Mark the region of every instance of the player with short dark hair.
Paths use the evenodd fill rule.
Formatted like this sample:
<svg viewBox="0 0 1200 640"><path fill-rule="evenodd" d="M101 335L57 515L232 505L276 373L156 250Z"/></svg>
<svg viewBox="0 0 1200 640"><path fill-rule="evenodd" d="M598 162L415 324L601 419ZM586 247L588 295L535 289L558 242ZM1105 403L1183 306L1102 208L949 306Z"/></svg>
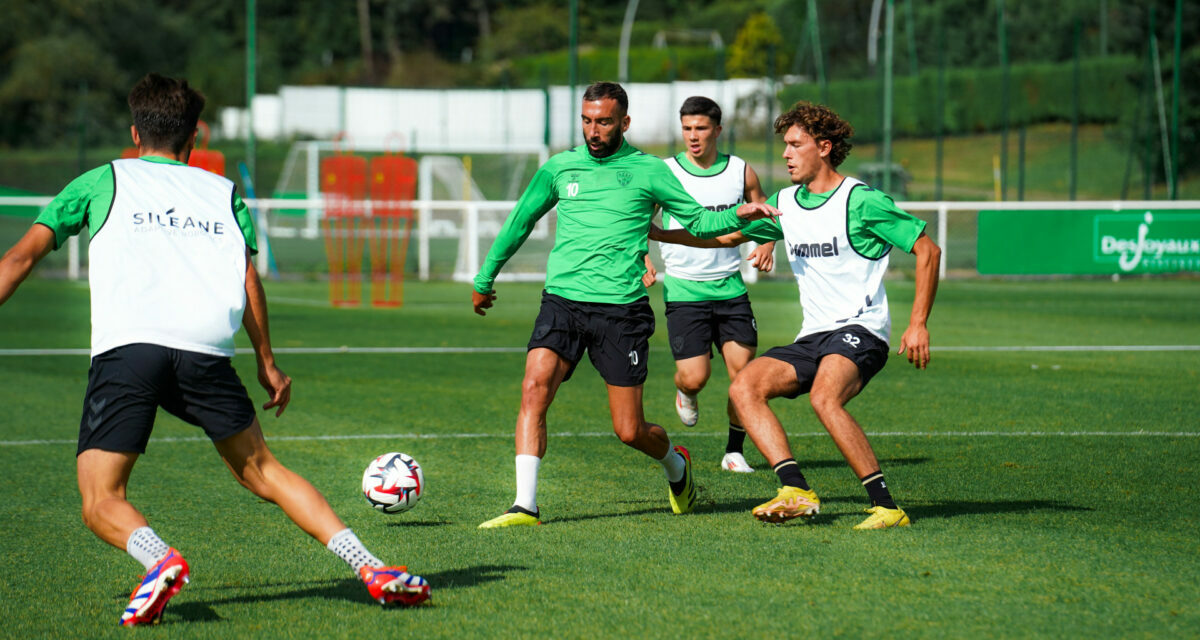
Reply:
<svg viewBox="0 0 1200 640"><path fill-rule="evenodd" d="M88 231L92 334L91 361L77 448L77 469L84 523L102 540L129 553L148 570L118 622L129 626L158 622L167 603L189 579L189 564L151 529L143 515L126 499L126 486L137 458L146 451L158 407L204 430L239 483L263 499L277 504L298 526L348 563L380 603L417 604L430 597L427 581L401 567L389 567L369 552L308 481L281 464L267 447L254 407L231 362L238 325L244 325L257 359L258 380L271 396L263 408L281 415L290 401L291 380L276 364L269 335L265 294L250 257L256 250L256 237L248 211L231 180L187 165L205 98L184 81L151 73L136 84L128 99L134 122L130 132L140 157L113 161L73 180L42 212L25 236L0 259L0 304L7 300L39 261L71 235Z"/></svg>
<svg viewBox="0 0 1200 640"><path fill-rule="evenodd" d="M556 242L548 258L546 284L528 348L516 434L516 499L509 511L480 525L485 528L540 524L536 481L547 438L546 413L560 385L570 377L585 351L606 383L613 428L621 441L660 462L667 476L671 508L677 514L693 510L696 496L689 455L685 448L673 445L663 427L645 421L641 394L647 370L648 342L654 330L654 318L642 279L649 227L655 206L659 206L700 236L728 234L750 220L773 214L773 209L757 202L719 212L710 212L691 198L661 161L634 148L623 139L630 122L624 90L616 83L591 84L583 94L581 120L586 144L558 153L541 166L504 224L474 282L472 301L475 312L483 316L496 298L493 284L501 268L525 241L540 218L557 205Z"/></svg>
<svg viewBox="0 0 1200 640"><path fill-rule="evenodd" d="M669 342L676 364L674 405L682 424L693 427L699 420L698 395L708 382L712 371L712 349L714 345L723 358L731 382L754 356L757 345L757 326L748 292L740 271L742 257L736 247L699 248L667 243L659 245L665 268L663 284ZM704 96L691 96L683 102L679 111L685 151L663 160L697 202L714 211L734 207L744 202L764 202L766 198L755 171L742 157L720 153L717 145L721 130L722 111L716 102ZM720 468L733 472L748 473L755 471L744 458L745 430L730 400L725 409L730 424ZM764 272L774 267L774 241L756 247L748 257L751 264ZM682 229L680 223L664 211L663 228ZM647 255L647 286L654 283L656 270Z"/></svg>
<svg viewBox="0 0 1200 640"><path fill-rule="evenodd" d="M793 184L767 199L781 211L779 218L755 223L721 239L727 246L750 240L784 240L799 287L804 318L795 343L771 349L745 367L731 385L730 396L753 441L776 472L782 485L776 497L752 510L755 517L771 523L815 515L821 504L794 460L783 426L768 404L771 399L808 393L813 409L864 486L872 503L868 517L855 529L877 529L910 525L910 517L897 505L885 483L877 459L862 428L844 408L883 367L887 360L891 321L883 278L893 246L916 255L915 291L909 323L900 340L898 352L922 370L930 360L927 322L936 292L941 251L924 231L925 223L898 208L889 196L836 171L850 150L851 126L825 106L802 102L776 119L775 131L783 135L788 172ZM681 231L656 232L657 240L709 247L713 242L694 239Z"/></svg>

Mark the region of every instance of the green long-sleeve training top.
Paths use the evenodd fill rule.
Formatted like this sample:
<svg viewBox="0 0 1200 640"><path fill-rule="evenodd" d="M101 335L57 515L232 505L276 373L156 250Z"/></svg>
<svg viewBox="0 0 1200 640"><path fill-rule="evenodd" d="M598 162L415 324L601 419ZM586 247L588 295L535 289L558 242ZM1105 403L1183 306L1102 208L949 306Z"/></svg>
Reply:
<svg viewBox="0 0 1200 640"><path fill-rule="evenodd" d="M714 237L738 230L743 224L734 209L712 212L695 202L661 159L647 154L624 142L618 151L605 158L593 158L584 144L555 155L540 167L503 226L473 283L478 293L491 293L497 274L528 237L537 221L557 204L557 226L555 244L548 257L545 291L574 301L625 304L647 295L641 277L645 270L644 257L647 251L649 226L656 204L682 223L696 237Z"/></svg>

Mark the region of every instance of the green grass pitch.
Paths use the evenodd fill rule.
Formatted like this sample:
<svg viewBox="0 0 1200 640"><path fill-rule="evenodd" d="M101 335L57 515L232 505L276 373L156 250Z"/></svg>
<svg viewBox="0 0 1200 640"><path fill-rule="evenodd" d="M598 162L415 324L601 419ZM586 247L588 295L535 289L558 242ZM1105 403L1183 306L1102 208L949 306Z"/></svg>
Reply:
<svg viewBox="0 0 1200 640"><path fill-rule="evenodd" d="M479 532L475 526L505 509L513 497L513 430L526 342L536 310L537 286L500 284L498 306L484 319L470 313L467 285L408 283L403 309L329 309L321 283L267 283L273 338L281 365L295 380L293 403L282 418L260 415L276 456L312 481L375 554L429 578L434 599L418 609L380 610L340 561L289 523L279 510L238 487L200 432L164 414L132 478L129 495L164 539L182 551L192 565L192 582L172 601L154 635L173 638L484 637L1194 637L1200 627L1200 556L1195 502L1200 466L1200 283L1186 279L1017 281L962 280L943 282L930 322L935 356L928 371L916 371L896 355L850 408L871 435L890 487L915 524L904 530L853 532L867 497L803 399L773 403L789 431L798 461L825 504L814 522L765 527L748 510L774 494L778 482L749 442L750 477L722 472L726 378L720 366L701 398L701 423L686 430L673 415L670 359L661 313L646 388L646 414L693 452L700 500L694 515L671 515L661 468L612 436L602 382L586 362L562 389L549 415L551 438L539 485L544 527ZM0 612L7 637L127 637L115 624L142 569L122 552L101 543L80 522L73 455L88 359L79 355L1 355L0 365L0 518ZM0 311L0 350L82 348L88 345L88 295L81 284L33 278ZM424 465L428 491L412 512L390 517L371 511L358 491L362 469L375 455L394 450L410 453ZM752 286L763 347L790 342L800 322L795 287L784 281ZM513 348L463 353L287 353L288 349L339 347ZM907 324L912 283L889 283L896 339ZM1147 346L1191 345L1193 350L1000 350L996 347ZM234 361L259 404L252 357L239 354Z"/></svg>

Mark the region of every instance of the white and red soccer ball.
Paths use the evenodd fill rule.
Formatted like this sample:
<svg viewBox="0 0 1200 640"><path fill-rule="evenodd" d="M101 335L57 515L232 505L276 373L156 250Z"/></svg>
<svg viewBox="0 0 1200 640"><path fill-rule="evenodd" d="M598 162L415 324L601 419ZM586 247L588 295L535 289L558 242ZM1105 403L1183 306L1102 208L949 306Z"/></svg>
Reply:
<svg viewBox="0 0 1200 640"><path fill-rule="evenodd" d="M364 497L376 510L390 514L397 514L411 509L419 500L423 492L424 486L423 472L419 464L411 457L405 454L393 452L378 456L367 467L363 475L362 486Z"/></svg>

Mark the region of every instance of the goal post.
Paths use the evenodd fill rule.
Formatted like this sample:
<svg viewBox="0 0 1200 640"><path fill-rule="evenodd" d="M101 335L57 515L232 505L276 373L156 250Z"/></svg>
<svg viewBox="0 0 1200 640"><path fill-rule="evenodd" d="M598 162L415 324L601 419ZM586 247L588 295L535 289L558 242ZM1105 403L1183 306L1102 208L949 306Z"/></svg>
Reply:
<svg viewBox="0 0 1200 640"><path fill-rule="evenodd" d="M422 280L437 278L471 279L478 264L478 254L495 235L537 169L550 157L545 145L458 145L429 142L397 145L395 135L390 140L373 142L353 141L354 154L365 158L369 164L393 154L403 145L403 156L416 166L416 184L408 194L392 193L387 198L392 209L404 209L407 214L380 221L376 215L383 194L371 193L357 211L397 242L388 267L417 273ZM281 270L320 275L330 267L314 260L313 248L327 244L330 212L324 206L328 202L320 166L349 142L315 140L292 143L271 200L291 200L296 206L268 208L267 227L276 247ZM552 213L536 228L532 241L548 237L553 228ZM376 245L368 239L365 251L369 258L373 250L391 250L391 244ZM373 284L381 276L376 263L369 275ZM544 277L544 255L541 264L533 268ZM382 278L387 287L396 280L392 276ZM414 250L408 251L409 238L413 237ZM384 223L392 225L389 230L382 230ZM369 189L376 189L376 183L369 182ZM354 247L346 247L347 258ZM536 280L537 274L522 276Z"/></svg>

